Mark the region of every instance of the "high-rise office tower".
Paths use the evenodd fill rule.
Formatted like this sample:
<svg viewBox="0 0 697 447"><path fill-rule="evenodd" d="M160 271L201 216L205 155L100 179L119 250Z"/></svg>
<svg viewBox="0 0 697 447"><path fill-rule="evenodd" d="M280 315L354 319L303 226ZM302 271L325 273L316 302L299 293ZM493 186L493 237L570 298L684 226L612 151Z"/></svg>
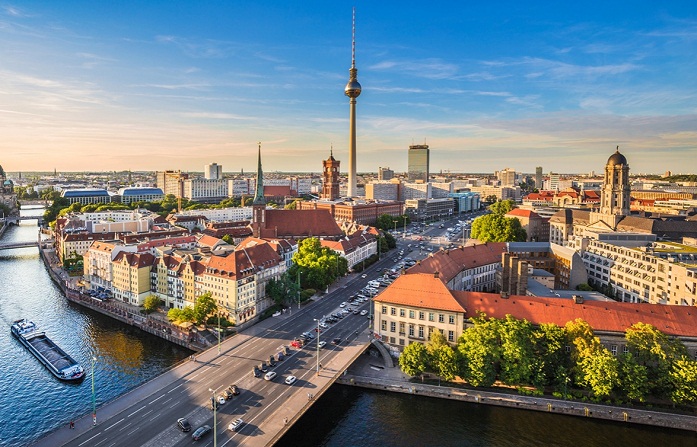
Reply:
<svg viewBox="0 0 697 447"><path fill-rule="evenodd" d="M501 186L516 186L516 173L515 169L506 168L503 170L498 172L498 178L501 182Z"/></svg>
<svg viewBox="0 0 697 447"><path fill-rule="evenodd" d="M204 166L204 175L205 179L210 180L219 180L223 178L222 171L222 166L216 163L212 163Z"/></svg>
<svg viewBox="0 0 697 447"><path fill-rule="evenodd" d="M422 181L426 184L429 180L429 145L410 145L408 153L408 180L412 182Z"/></svg>
<svg viewBox="0 0 697 447"><path fill-rule="evenodd" d="M543 168L541 167L536 167L535 176L535 188L539 190L543 189Z"/></svg>
<svg viewBox="0 0 697 447"><path fill-rule="evenodd" d="M382 181L391 180L394 176L394 171L392 170L388 167L387 168L379 167L378 174L378 180Z"/></svg>
<svg viewBox="0 0 697 447"><path fill-rule="evenodd" d="M357 79L357 70L355 67L355 7L353 11L352 30L352 64L349 71L350 78L345 88L345 95L350 98L349 149L348 189L347 194L350 198L357 195L356 168L356 98L361 94L361 86Z"/></svg>

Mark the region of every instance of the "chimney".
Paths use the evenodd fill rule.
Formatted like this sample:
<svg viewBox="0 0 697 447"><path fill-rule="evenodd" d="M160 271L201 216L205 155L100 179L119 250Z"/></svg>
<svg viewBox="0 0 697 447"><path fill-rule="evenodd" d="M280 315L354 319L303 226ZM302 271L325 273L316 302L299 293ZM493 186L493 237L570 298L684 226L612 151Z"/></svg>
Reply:
<svg viewBox="0 0 697 447"><path fill-rule="evenodd" d="M581 304L584 302L584 298L582 296L578 295L573 295L572 298L574 303L577 304Z"/></svg>
<svg viewBox="0 0 697 447"><path fill-rule="evenodd" d="M504 299L508 299L509 297L509 293L507 292L501 291L500 294L501 298Z"/></svg>
<svg viewBox="0 0 697 447"><path fill-rule="evenodd" d="M434 273L434 278L439 278L439 273L440 272L436 271Z"/></svg>

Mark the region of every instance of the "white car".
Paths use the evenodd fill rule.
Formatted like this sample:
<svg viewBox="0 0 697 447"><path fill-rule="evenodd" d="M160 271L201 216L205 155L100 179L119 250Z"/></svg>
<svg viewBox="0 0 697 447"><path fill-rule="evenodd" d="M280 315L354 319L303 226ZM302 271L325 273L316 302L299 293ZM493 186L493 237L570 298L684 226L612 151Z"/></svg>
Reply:
<svg viewBox="0 0 697 447"><path fill-rule="evenodd" d="M322 322L320 324L319 322L319 327L325 329L329 327L326 323Z"/></svg>
<svg viewBox="0 0 697 447"><path fill-rule="evenodd" d="M295 377L297 376L291 375L285 379L285 383L288 385L291 385L296 382L297 378Z"/></svg>
<svg viewBox="0 0 697 447"><path fill-rule="evenodd" d="M217 400L220 405L225 404L226 401L224 397L222 396L218 396Z"/></svg>
<svg viewBox="0 0 697 447"><path fill-rule="evenodd" d="M364 316L368 314L368 311L366 310L362 310L360 313L361 316Z"/></svg>
<svg viewBox="0 0 697 447"><path fill-rule="evenodd" d="M364 279L367 278L367 274L362 274L361 277L362 278Z"/></svg>
<svg viewBox="0 0 697 447"><path fill-rule="evenodd" d="M265 380L270 381L274 379L276 377L277 373L273 371L270 371L266 373L264 377Z"/></svg>
<svg viewBox="0 0 697 447"><path fill-rule="evenodd" d="M229 424L228 429L231 431L237 431L244 425L244 421L240 418L236 419L236 420Z"/></svg>
<svg viewBox="0 0 697 447"><path fill-rule="evenodd" d="M326 341L320 341L318 346L319 346L320 349L324 347L326 345Z"/></svg>
<svg viewBox="0 0 697 447"><path fill-rule="evenodd" d="M347 304L346 302L342 302L339 306L339 307L344 308Z"/></svg>

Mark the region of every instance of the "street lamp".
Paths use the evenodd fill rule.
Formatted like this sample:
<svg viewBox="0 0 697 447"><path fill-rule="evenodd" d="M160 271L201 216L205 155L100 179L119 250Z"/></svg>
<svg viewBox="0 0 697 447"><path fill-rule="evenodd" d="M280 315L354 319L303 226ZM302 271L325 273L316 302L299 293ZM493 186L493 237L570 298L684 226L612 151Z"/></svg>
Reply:
<svg viewBox="0 0 697 447"><path fill-rule="evenodd" d="M96 406L95 383L95 374L94 376L96 358L94 355L91 359L91 372L92 392L93 414L93 425L96 425Z"/></svg>
<svg viewBox="0 0 697 447"><path fill-rule="evenodd" d="M217 333L218 331L218 354L220 354L221 350L221 344L220 346L221 341L220 336L221 331L220 320L220 311L218 310L217 309L218 328Z"/></svg>
<svg viewBox="0 0 697 447"><path fill-rule="evenodd" d="M216 417L218 402L216 401L215 394L217 390L218 389L214 390L210 387L209 390L212 394L212 403L214 414L214 425L213 429L214 433L214 447L217 447L217 428Z"/></svg>
<svg viewBox="0 0 697 447"><path fill-rule="evenodd" d="M298 294L298 309L300 309L300 298L301 294L300 275L300 270L298 270L297 276Z"/></svg>
<svg viewBox="0 0 697 447"><path fill-rule="evenodd" d="M312 319L317 322L317 357L316 370L316 374L319 375L319 371L320 369L319 365L320 351L320 323L321 319Z"/></svg>

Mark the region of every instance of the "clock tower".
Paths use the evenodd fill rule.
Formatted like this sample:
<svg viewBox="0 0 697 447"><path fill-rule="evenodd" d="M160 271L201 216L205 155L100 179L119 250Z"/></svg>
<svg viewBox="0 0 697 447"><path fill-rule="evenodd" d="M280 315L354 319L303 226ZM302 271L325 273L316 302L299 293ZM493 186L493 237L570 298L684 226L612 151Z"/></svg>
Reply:
<svg viewBox="0 0 697 447"><path fill-rule="evenodd" d="M333 158L333 148L330 151L330 156L327 160L323 160L323 182L321 199L335 200L339 198L339 170L340 162Z"/></svg>

